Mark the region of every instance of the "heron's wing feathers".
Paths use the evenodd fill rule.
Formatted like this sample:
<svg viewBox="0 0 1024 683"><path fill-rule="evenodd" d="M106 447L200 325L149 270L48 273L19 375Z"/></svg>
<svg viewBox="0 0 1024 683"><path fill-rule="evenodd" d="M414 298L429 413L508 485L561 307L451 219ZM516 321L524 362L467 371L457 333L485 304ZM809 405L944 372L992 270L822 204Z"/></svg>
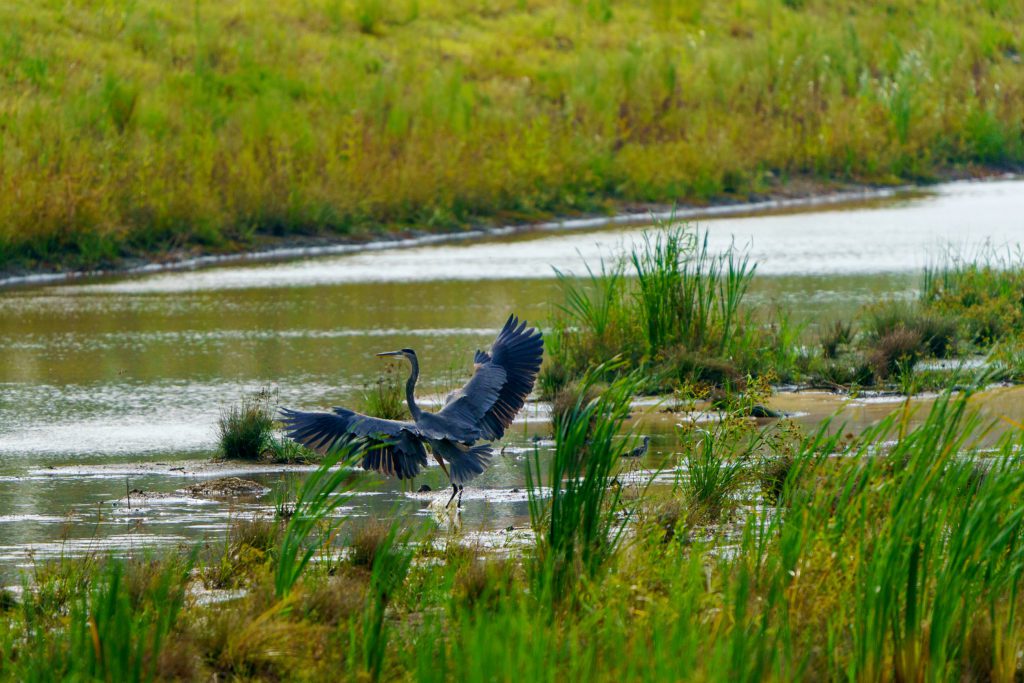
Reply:
<svg viewBox="0 0 1024 683"><path fill-rule="evenodd" d="M361 465L365 469L370 469L402 479L413 477L427 464L426 452L415 424L377 418L360 414L344 408L334 408L333 413L307 412L281 409L281 418L288 437L314 450L325 453L344 444L355 442L366 447Z"/></svg>
<svg viewBox="0 0 1024 683"><path fill-rule="evenodd" d="M464 387L452 393L438 415L468 430L465 440L472 441L482 437L479 433L479 424L486 414L487 410L498 400L502 388L506 382L507 376L505 369L491 363L478 366L474 375Z"/></svg>
<svg viewBox="0 0 1024 683"><path fill-rule="evenodd" d="M474 359L477 366L476 373L462 390L454 393L439 414L478 430L478 439L491 440L501 438L533 389L543 356L543 340L540 332L519 321L513 314L498 335L489 354L478 350Z"/></svg>

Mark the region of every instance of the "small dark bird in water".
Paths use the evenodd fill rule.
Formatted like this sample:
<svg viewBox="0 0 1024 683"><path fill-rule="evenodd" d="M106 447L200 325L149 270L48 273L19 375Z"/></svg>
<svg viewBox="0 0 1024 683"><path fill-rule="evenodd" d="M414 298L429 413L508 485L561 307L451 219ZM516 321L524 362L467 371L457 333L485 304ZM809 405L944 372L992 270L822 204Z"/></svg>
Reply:
<svg viewBox="0 0 1024 683"><path fill-rule="evenodd" d="M634 448L622 457L636 458L643 457L648 451L650 438L645 435L642 440L642 444Z"/></svg>
<svg viewBox="0 0 1024 683"><path fill-rule="evenodd" d="M427 464L427 446L450 480L453 490L448 506L458 494L460 507L464 484L481 474L490 463L493 453L489 443L502 437L532 391L540 368L543 354L543 340L540 332L511 315L497 336L489 353L477 350L474 358L475 374L463 388L450 394L440 411L433 413L421 410L416 403L414 392L419 373L419 365L415 351L409 348L376 354L380 356L398 356L410 360L411 372L406 384L406 398L412 421L407 422L370 417L336 406L331 413L314 413L283 409L281 413L288 437L314 450L326 452L348 443L366 448L361 463L363 468L403 479L415 477Z"/></svg>
<svg viewBox="0 0 1024 683"><path fill-rule="evenodd" d="M430 486L426 484L422 484L417 491L417 493L422 493L431 492L432 490Z"/></svg>

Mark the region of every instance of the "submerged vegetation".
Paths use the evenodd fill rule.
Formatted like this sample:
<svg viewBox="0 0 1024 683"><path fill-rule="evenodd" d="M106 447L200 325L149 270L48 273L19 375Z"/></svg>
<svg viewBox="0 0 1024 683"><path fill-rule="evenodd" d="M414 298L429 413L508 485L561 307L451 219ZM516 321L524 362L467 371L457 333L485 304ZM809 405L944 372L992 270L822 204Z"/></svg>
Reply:
<svg viewBox="0 0 1024 683"><path fill-rule="evenodd" d="M746 420L728 421L720 428L680 435L700 442L683 460L666 463L680 478L679 486L645 485L626 495L619 458L631 443L619 436L634 382L627 375L593 398L578 400L556 435L556 454L544 473L531 463L530 512L537 545L503 556L425 531L347 520L341 506L356 480L345 464L356 453L337 454L304 484L291 521L240 523L223 552L235 559L232 586L244 589L212 601L202 589L215 556L170 553L158 561L89 558L38 564L19 595L7 595L0 621L0 674L6 679L148 680L239 679L366 680L701 679L1014 680L1024 673L1018 652L1024 635L1021 591L1024 574L1024 444L1019 430L996 438L970 408L968 395L940 397L914 428L909 406L852 440L828 425L808 435L760 432ZM354 537L352 553L334 553L334 540L347 529Z"/></svg>
<svg viewBox="0 0 1024 683"><path fill-rule="evenodd" d="M925 389L942 389L967 380L966 361L973 359L990 366L992 379L1016 380L1022 377L1024 354L1024 259L1012 253L1001 255L987 249L969 261L951 253L924 271L918 299L885 301L865 306L853 319L797 326L782 308L755 308L745 300L757 268L736 245L719 254L710 252L706 234L670 222L649 233L619 262L589 269L585 279L559 274L566 297L556 312L548 339L549 358L539 382L543 394L552 399L556 422L576 390L578 379L609 357L622 362L603 366L602 379L636 371L644 378L640 388L647 393L673 394L680 405L707 398L715 409L743 408L756 416L762 405L742 398L742 394L762 395L765 383L796 384L848 391L866 388L893 390L908 394ZM919 373L922 360L947 361L947 365Z"/></svg>
<svg viewBox="0 0 1024 683"><path fill-rule="evenodd" d="M187 249L229 250L285 235L364 236L403 226L424 230L451 229L480 219L521 220L553 212L603 211L625 202L710 201L809 189L807 183L927 181L954 169L1019 167L1024 160L1022 70L1024 7L1018 2L954 3L744 0L725 4L695 0L473 3L430 0L287 0L273 5L143 0L77 4L16 1L0 6L0 242L0 270L51 265L94 266L129 256Z"/></svg>

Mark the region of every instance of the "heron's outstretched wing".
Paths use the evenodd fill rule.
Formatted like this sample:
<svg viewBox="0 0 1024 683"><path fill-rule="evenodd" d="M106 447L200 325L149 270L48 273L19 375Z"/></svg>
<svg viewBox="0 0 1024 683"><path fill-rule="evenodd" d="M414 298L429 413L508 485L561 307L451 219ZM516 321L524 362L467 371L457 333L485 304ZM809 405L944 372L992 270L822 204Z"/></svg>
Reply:
<svg viewBox="0 0 1024 683"><path fill-rule="evenodd" d="M512 315L499 333L489 353L477 351L475 357L476 372L465 387L451 395L439 415L462 427L472 439L494 440L501 438L532 391L541 365L543 353L543 341L541 333Z"/></svg>
<svg viewBox="0 0 1024 683"><path fill-rule="evenodd" d="M295 441L315 450L325 453L346 443L361 443L365 448L361 464L363 468L404 479L413 477L427 466L427 455L415 424L371 417L343 408L334 408L332 413L306 412L282 409L281 414L287 436Z"/></svg>

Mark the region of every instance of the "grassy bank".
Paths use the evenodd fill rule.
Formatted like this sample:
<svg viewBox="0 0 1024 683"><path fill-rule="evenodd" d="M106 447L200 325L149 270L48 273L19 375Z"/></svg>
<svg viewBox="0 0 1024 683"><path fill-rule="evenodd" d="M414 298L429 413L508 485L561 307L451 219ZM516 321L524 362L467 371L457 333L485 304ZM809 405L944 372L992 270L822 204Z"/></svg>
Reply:
<svg viewBox="0 0 1024 683"><path fill-rule="evenodd" d="M419 529L406 530L330 516L352 481L347 471L323 469L307 481L290 521L239 520L224 547L150 562L91 558L38 565L20 597L5 593L0 601L0 675L9 680L197 680L608 680L1015 680L1021 676L1024 470L1019 432L1002 438L994 448L964 397L939 399L922 425L911 430L902 411L856 441L821 433L777 439L723 427L701 432L699 449L681 432L687 462L676 486L640 487L617 484L625 441L613 438L628 410L630 380L622 380L593 401L575 405L556 434L557 448L549 467L531 466L530 510L537 546L506 556ZM244 595L212 605L193 593L199 586L244 589ZM319 550L342 537L352 549L344 558ZM535 485L561 479L547 499Z"/></svg>
<svg viewBox="0 0 1024 683"><path fill-rule="evenodd" d="M590 265L588 278L562 276L565 300L556 307L547 344L548 358L538 383L543 394L554 402L556 412L579 391L578 380L612 357L620 362L601 367L606 379L634 372L642 375L641 391L652 394L673 394L682 399L707 398L728 409L739 394L761 396L770 384L797 384L853 392L864 388L894 390L908 394L923 390L940 390L962 384L975 374L963 361L986 365L989 381L1024 379L1024 259L1019 250L982 248L969 256L952 251L922 273L919 296L914 300L887 300L865 306L852 318L796 324L782 306L752 306L746 298L758 270L743 250L734 247L718 254L709 249L705 233L668 222L649 233L620 262Z"/></svg>
<svg viewBox="0 0 1024 683"><path fill-rule="evenodd" d="M511 221L552 212L601 211L619 202L708 201L778 191L797 178L867 182L926 180L960 166L1017 167L1024 161L1022 72L1024 9L1017 2L954 3L744 0L725 4L698 0L451 3L432 0L322 0L268 4L140 0L69 4L18 1L0 6L0 262L0 267L89 266L180 249L230 250L282 235L367 235L401 226L445 230L490 217Z"/></svg>

